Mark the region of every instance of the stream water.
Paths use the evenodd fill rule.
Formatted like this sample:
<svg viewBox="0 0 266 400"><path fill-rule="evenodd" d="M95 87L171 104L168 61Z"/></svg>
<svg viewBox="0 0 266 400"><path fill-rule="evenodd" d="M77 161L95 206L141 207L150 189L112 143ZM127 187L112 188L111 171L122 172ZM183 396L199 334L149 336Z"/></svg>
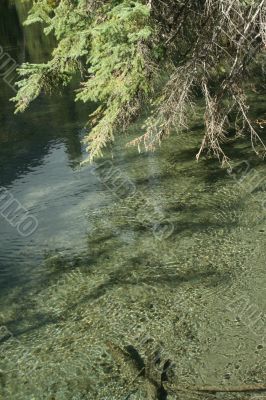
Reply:
<svg viewBox="0 0 266 400"><path fill-rule="evenodd" d="M131 349L133 359L140 359L159 383L166 362L174 366L167 371L168 379L181 385L235 385L265 382L265 324L266 320L265 229L266 202L265 163L254 156L246 139L226 146L227 153L234 158L234 170L221 169L216 160L204 158L196 164L195 157L203 129L200 123L195 123L191 130L169 139L154 154L138 153L136 149L123 147L129 138L123 136L110 153L92 165L79 166L86 154L81 142L90 107L73 102L73 86L60 95L48 98L41 96L23 115L14 115L14 105L9 100L15 92L0 78L0 187L8 191L38 223L37 229L29 236L24 236L4 217L0 215L0 398L13 400L20 399L97 399L101 400L152 399L147 382L123 357L123 348ZM45 60L54 40L42 37L39 27L25 28L21 25L28 7L22 3L2 1L0 7L0 45L16 62ZM265 93L261 92L252 95L252 111L254 118L265 118ZM158 394L158 399L201 399L195 394L170 392ZM129 133L129 137L137 132L140 126L136 123Z"/></svg>

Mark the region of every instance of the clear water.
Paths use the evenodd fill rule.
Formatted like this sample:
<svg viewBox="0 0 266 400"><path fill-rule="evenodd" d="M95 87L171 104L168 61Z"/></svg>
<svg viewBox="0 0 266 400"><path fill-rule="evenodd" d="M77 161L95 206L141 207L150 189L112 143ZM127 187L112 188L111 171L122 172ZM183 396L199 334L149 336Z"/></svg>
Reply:
<svg viewBox="0 0 266 400"><path fill-rule="evenodd" d="M173 137L153 154L139 153L134 149L124 149L124 143L140 129L137 123L131 130L128 137L121 137L113 151L93 165L80 167L80 163L86 156L81 141L89 109L73 101L72 87L58 97L41 98L23 115L13 116L13 106L8 100L13 93L1 79L0 84L0 182L38 221L38 229L31 237L24 238L2 217L0 222L0 399L111 399L169 399L214 398L185 392L154 393L147 378L140 376L130 357L124 359L121 351L131 346L141 359L153 380L160 382L163 367L168 359L175 365L168 373L169 382L186 387L194 384L223 386L265 383L265 248L265 162L256 159L244 139L233 145L227 145L227 153L234 157L237 174L231 174L214 160L204 158L197 164L195 158L203 127L197 124L188 132ZM21 28L27 7L19 2L11 5L4 1L0 7L0 43L17 61L46 59L54 40L41 37L39 28ZM259 93L253 96L252 110L255 118L264 118L265 96ZM257 398L252 394L242 397L221 395L220 398ZM250 163L250 171L243 177L245 159ZM160 352L160 360L153 355Z"/></svg>

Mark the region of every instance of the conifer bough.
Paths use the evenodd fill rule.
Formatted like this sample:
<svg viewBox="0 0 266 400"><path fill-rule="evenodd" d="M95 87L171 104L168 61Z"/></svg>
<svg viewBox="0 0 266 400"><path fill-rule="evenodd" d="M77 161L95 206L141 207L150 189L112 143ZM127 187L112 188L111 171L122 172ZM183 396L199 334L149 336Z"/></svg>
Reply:
<svg viewBox="0 0 266 400"><path fill-rule="evenodd" d="M145 106L145 119L142 132L130 143L151 151L173 131L177 134L188 126L193 114L193 105L200 96L204 99L204 115L205 131L197 158L204 152L212 153L223 163L229 161L221 145L228 139L227 131L231 127L236 135L249 133L252 147L257 154L265 154L265 146L250 119L246 94L251 69L255 65L264 67L266 43L266 0L261 0L74 0L35 0L25 25L42 22L45 34L54 34L57 40L57 46L52 52L50 61L45 64L23 64L19 70L21 79L18 83L18 93L14 99L17 111L24 111L41 92L50 92L68 84L75 73L80 72L80 88L75 98L84 102L94 102L99 106L90 117L91 129L86 139L90 160L102 154L103 149L138 116Z"/></svg>

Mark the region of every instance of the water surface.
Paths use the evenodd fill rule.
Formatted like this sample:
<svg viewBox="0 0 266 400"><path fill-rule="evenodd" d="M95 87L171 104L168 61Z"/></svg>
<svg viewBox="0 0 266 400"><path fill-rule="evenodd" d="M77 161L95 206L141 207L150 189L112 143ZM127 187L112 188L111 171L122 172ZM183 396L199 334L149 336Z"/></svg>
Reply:
<svg viewBox="0 0 266 400"><path fill-rule="evenodd" d="M25 239L1 217L0 224L0 370L0 395L4 399L113 399L148 399L146 380L135 378L125 362L114 350L115 346L134 348L158 378L168 359L174 364L172 378L182 384L207 384L224 385L261 382L264 378L265 364L265 216L265 164L254 157L246 140L227 146L228 153L240 168L235 176L220 168L216 160L204 158L197 164L195 159L203 128L200 124L164 143L154 154L139 153L134 149L124 149L125 142L141 128L136 123L127 137L122 137L110 153L93 165L80 168L80 162L86 155L81 142L89 109L73 101L73 86L60 96L40 97L25 114L14 116L13 104L8 101L13 91L0 80L0 185L8 189L38 221L38 230ZM38 27L24 29L21 24L27 10L20 3L11 6L2 1L0 19L0 42L17 62L45 60L54 40L42 36ZM253 96L253 117L263 116L266 101L263 93ZM246 159L258 178L251 188L249 179L240 181ZM155 366L153 355L159 351L162 359ZM183 394L175 397L169 393L167 399L188 398ZM125 183L118 188L114 176Z"/></svg>

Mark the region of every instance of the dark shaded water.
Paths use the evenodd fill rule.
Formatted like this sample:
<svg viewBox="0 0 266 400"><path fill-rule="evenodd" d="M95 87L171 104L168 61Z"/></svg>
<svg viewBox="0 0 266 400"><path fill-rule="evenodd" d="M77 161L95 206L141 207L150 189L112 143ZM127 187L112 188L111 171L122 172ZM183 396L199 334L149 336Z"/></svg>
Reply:
<svg viewBox="0 0 266 400"><path fill-rule="evenodd" d="M2 217L0 228L0 280L6 285L14 285L19 276L28 280L23 270L23 265L32 263L42 259L46 251L55 249L62 250L75 249L77 252L85 246L85 235L89 227L84 218L86 207L95 203L101 203L102 197L96 195L101 189L96 179L89 173L89 169L84 168L80 171L79 164L83 157L82 152L81 140L83 135L83 127L89 111L73 101L71 90L67 91L61 96L49 98L41 98L23 115L14 116L14 105L8 100L15 94L7 83L1 78L0 85L0 172L0 185L8 189L13 195L38 221L38 228L35 234L25 239L6 221ZM35 30L23 30L15 6L9 6L4 1L1 5L0 15L1 43L5 52L18 62L30 61L45 57L50 44L47 39L43 49L43 55L39 52L36 57L35 47L43 44Z"/></svg>
<svg viewBox="0 0 266 400"><path fill-rule="evenodd" d="M175 375L181 383L221 384L261 382L265 369L265 227L265 165L252 154L248 141L243 140L226 149L241 167L235 176L220 168L216 160L202 159L197 165L195 158L203 128L196 124L191 130L172 138L153 154L140 154L134 149L121 150L126 138L122 137L110 155L91 166L79 167L86 154L81 144L89 109L73 101L73 86L60 95L50 98L40 97L25 114L14 116L13 104L8 101L14 92L4 81L0 79L0 186L4 187L38 220L38 228L30 237L24 237L1 216L0 225L0 399L57 399L94 399L101 400L148 399L145 387L132 376L122 375L126 369L110 350L110 342L137 349L148 364L146 341L138 339L144 335L156 347L163 347L166 356L176 363ZM54 39L42 37L39 27L24 29L21 24L27 7L18 1L14 6L3 0L0 6L0 44L17 62L46 60ZM253 99L253 117L262 117L265 109L265 96L257 94ZM123 185L118 188L114 176L122 177ZM245 162L251 165L244 178ZM185 399L169 395L167 399ZM131 133L139 129L136 123Z"/></svg>

